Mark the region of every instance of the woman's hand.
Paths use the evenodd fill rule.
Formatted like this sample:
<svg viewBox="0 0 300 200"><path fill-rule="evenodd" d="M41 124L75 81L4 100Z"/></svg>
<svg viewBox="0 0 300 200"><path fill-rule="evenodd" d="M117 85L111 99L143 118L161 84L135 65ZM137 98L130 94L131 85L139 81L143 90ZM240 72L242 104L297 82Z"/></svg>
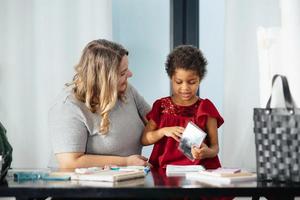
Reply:
<svg viewBox="0 0 300 200"><path fill-rule="evenodd" d="M132 165L145 166L150 166L150 164L146 161L149 160L145 157L140 155L133 155L126 157L126 165L128 166Z"/></svg>
<svg viewBox="0 0 300 200"><path fill-rule="evenodd" d="M198 160L206 158L211 158L216 156L218 152L217 152L213 149L209 148L205 143L202 143L200 147L201 148L195 147L197 146L192 146L191 152L193 156L193 158Z"/></svg>
<svg viewBox="0 0 300 200"><path fill-rule="evenodd" d="M163 135L169 137L171 137L178 142L179 142L183 131L184 131L184 128L179 126L176 126L172 127L168 127L162 128L158 131L162 132Z"/></svg>

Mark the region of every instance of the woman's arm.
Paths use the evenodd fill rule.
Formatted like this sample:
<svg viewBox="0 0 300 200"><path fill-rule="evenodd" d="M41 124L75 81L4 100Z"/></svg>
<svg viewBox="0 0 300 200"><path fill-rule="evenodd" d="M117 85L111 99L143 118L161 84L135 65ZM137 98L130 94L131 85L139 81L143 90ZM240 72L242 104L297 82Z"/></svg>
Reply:
<svg viewBox="0 0 300 200"><path fill-rule="evenodd" d="M208 117L207 122L207 126L206 126L208 133L207 138L208 136L208 143L210 144L206 145L204 142L200 147L201 148L193 147L192 149L192 153L194 158L197 159L211 158L216 156L218 154L219 150L218 139L217 124L217 120L214 118Z"/></svg>
<svg viewBox="0 0 300 200"><path fill-rule="evenodd" d="M112 156L96 155L80 153L58 153L56 154L55 154L59 164L59 168L64 169L84 168L89 167L96 167L108 165L116 165L120 166L135 165L140 165L144 166L148 165L147 160L148 159L140 155L134 155L126 157L116 156Z"/></svg>
<svg viewBox="0 0 300 200"><path fill-rule="evenodd" d="M141 143L144 145L150 145L155 143L160 140L163 136L171 137L177 141L178 142L179 142L181 135L184 129L185 128L177 126L171 127L166 127L159 129L157 129L157 125L156 124L153 120L149 120L144 130L143 134L141 138Z"/></svg>

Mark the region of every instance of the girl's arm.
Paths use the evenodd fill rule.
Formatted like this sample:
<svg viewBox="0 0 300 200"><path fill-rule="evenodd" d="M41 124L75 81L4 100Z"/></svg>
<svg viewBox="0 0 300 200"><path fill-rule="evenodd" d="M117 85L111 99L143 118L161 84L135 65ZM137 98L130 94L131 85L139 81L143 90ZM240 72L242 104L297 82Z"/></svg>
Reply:
<svg viewBox="0 0 300 200"><path fill-rule="evenodd" d="M55 155L57 159L59 164L59 168L62 169L86 168L89 167L96 167L108 165L116 165L120 166L135 165L141 165L145 166L148 165L147 162L147 158L144 157L140 155L134 155L126 157L116 156L112 156L96 155L80 153L59 153Z"/></svg>
<svg viewBox="0 0 300 200"><path fill-rule="evenodd" d="M204 143L199 147L201 148L193 147L192 149L192 153L194 158L197 159L211 158L216 156L217 155L219 151L218 138L217 125L217 121L215 118L209 117L208 117L206 126L208 134L207 134L209 146L208 146Z"/></svg>
<svg viewBox="0 0 300 200"><path fill-rule="evenodd" d="M141 140L142 145L150 145L155 143L160 140L163 136L171 137L177 141L178 142L179 142L181 135L184 129L185 128L177 126L171 127L166 127L158 129L156 124L153 120L149 120L144 130Z"/></svg>

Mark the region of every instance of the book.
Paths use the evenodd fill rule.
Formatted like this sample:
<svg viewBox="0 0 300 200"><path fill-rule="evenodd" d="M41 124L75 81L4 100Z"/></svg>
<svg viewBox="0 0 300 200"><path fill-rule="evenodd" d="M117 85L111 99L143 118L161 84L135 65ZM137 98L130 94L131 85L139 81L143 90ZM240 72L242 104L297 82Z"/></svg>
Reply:
<svg viewBox="0 0 300 200"><path fill-rule="evenodd" d="M166 170L166 175L169 176L185 176L187 172L188 173L193 172L197 172L205 170L205 168L201 165L167 165Z"/></svg>
<svg viewBox="0 0 300 200"><path fill-rule="evenodd" d="M146 174L150 171L150 167L148 166L135 166L137 165L124 166L110 165L106 165L108 166L100 167L95 167L81 168L77 168L75 169L75 173L84 174L94 173L99 172L105 170L125 171L144 171L145 175Z"/></svg>
<svg viewBox="0 0 300 200"><path fill-rule="evenodd" d="M200 173L204 175L216 176L221 177L225 177L242 176L249 175L252 173L243 171L240 170L242 169L236 168L218 168L216 169L204 170L198 173Z"/></svg>
<svg viewBox="0 0 300 200"><path fill-rule="evenodd" d="M150 173L150 167L148 166L138 166L133 165L129 166L111 166L110 168L111 170L126 171L143 171L146 175L149 171Z"/></svg>
<svg viewBox="0 0 300 200"><path fill-rule="evenodd" d="M202 171L200 172L188 173L186 174L186 178L190 180L194 180L205 183L214 184L230 184L241 183L251 181L255 181L257 178L255 173L245 172L239 172L242 174L236 173L240 175L224 176L218 176L203 174Z"/></svg>
<svg viewBox="0 0 300 200"><path fill-rule="evenodd" d="M145 175L143 171L128 171L108 170L101 170L103 171L98 171L93 173L89 173L85 174L75 173L71 175L71 180L77 180L96 181L106 181L111 182L120 181L138 178L144 177Z"/></svg>
<svg viewBox="0 0 300 200"><path fill-rule="evenodd" d="M255 181L247 181L232 183L223 183L208 181L190 180L189 178L189 184L186 185L189 187L194 187L192 188L206 187L228 187L255 187L257 186L257 182Z"/></svg>
<svg viewBox="0 0 300 200"><path fill-rule="evenodd" d="M182 134L179 145L179 150L181 150L185 156L187 156L190 160L194 160L191 151L192 146L200 147L201 144L205 138L207 134L200 128L195 124L193 122L189 122L186 127Z"/></svg>
<svg viewBox="0 0 300 200"><path fill-rule="evenodd" d="M67 175L55 175L50 173L44 172L37 172L31 171L33 172L27 171L21 171L17 172L14 172L13 175L15 181L19 181L36 180L54 181L63 181L70 180L71 176Z"/></svg>
<svg viewBox="0 0 300 200"><path fill-rule="evenodd" d="M145 185L145 179L143 178L137 178L135 179L131 179L127 180L110 182L106 181L95 181L71 180L71 184L74 185L78 186L91 187L128 187L137 186L141 186Z"/></svg>

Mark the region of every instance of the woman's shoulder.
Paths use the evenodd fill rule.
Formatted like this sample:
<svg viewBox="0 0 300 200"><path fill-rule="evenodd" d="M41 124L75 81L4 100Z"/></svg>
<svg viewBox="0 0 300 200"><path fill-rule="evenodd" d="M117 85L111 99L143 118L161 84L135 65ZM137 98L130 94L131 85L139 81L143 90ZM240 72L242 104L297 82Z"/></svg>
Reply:
<svg viewBox="0 0 300 200"><path fill-rule="evenodd" d="M75 99L73 91L71 87L66 87L64 88L60 91L60 92L55 98L53 104L53 105L58 104L65 104L70 102L74 102Z"/></svg>
<svg viewBox="0 0 300 200"><path fill-rule="evenodd" d="M126 94L133 94L137 93L137 90L132 84L128 83L127 85Z"/></svg>
<svg viewBox="0 0 300 200"><path fill-rule="evenodd" d="M56 97L54 101L50 107L50 111L53 110L67 111L68 110L71 112L76 112L77 109L75 108L81 108L83 103L78 100L77 100L71 87L67 87L63 89L62 89L58 96Z"/></svg>
<svg viewBox="0 0 300 200"><path fill-rule="evenodd" d="M127 88L125 92L125 97L130 99L133 98L134 98L139 94L137 90L134 86L129 83L128 82Z"/></svg>

